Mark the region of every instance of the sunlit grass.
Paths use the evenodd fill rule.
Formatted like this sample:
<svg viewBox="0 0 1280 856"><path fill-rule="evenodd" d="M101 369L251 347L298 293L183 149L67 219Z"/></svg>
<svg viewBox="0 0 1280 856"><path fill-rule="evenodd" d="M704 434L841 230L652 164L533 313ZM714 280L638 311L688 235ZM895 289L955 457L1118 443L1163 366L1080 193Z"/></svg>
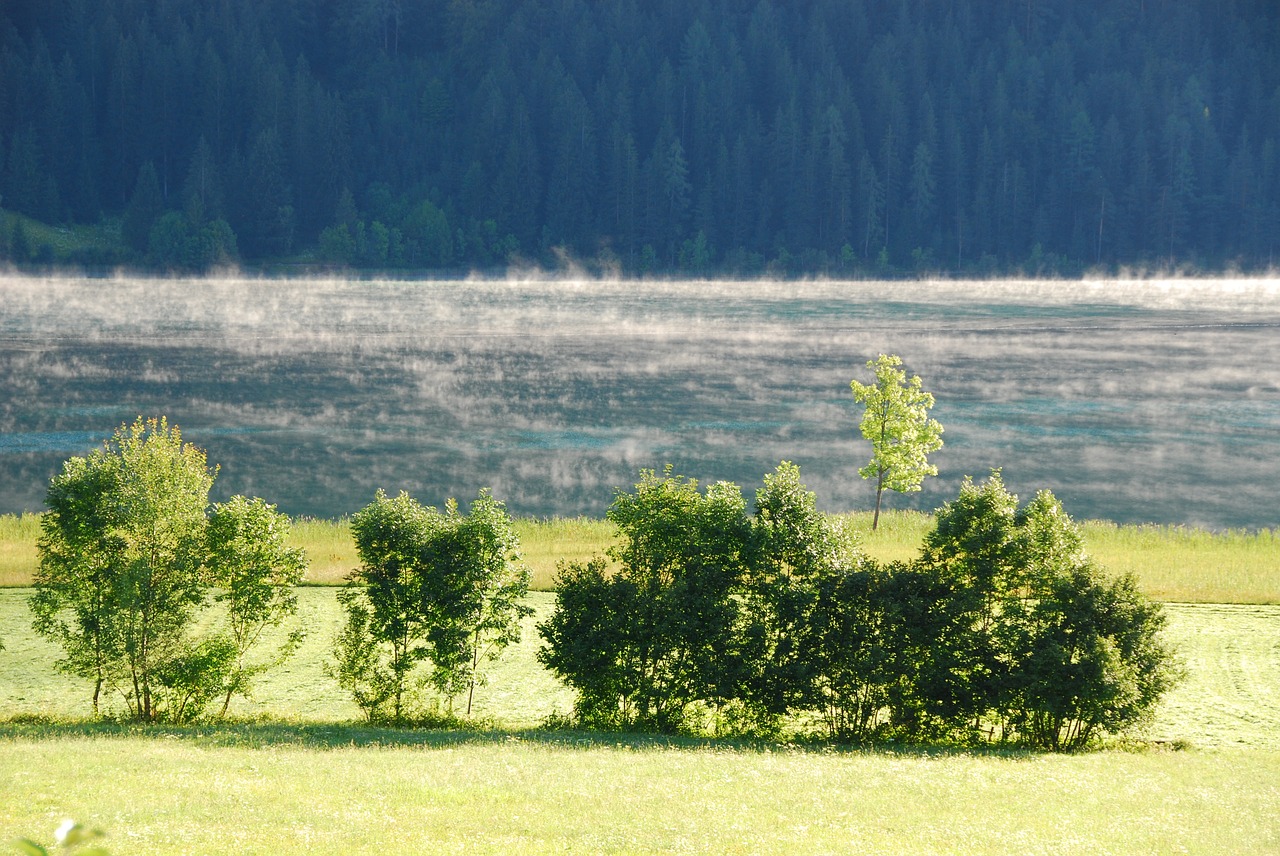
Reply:
<svg viewBox="0 0 1280 856"><path fill-rule="evenodd" d="M0 828L12 834L46 835L66 816L106 830L109 852L190 853L666 853L1079 854L1275 852L1280 754L1273 752L1161 752L1055 756L992 754L778 751L723 745L519 734L436 737L392 732L362 732L360 742L342 745L305 739L239 747L175 728L159 740L142 733L0 737L0 780L8 785L0 809Z"/></svg>
<svg viewBox="0 0 1280 856"><path fill-rule="evenodd" d="M873 512L853 512L837 515L858 534L860 547L871 557L880 563L900 561L908 562L917 557L925 537L933 528L933 516L922 511L881 511L878 527L872 531Z"/></svg>
<svg viewBox="0 0 1280 856"><path fill-rule="evenodd" d="M1117 573L1128 572L1134 575L1147 595L1156 600L1202 603L1280 603L1280 530L1210 532L1194 528L1171 526L1119 526L1106 522L1089 521L1083 525L1086 548L1106 569Z"/></svg>
<svg viewBox="0 0 1280 856"><path fill-rule="evenodd" d="M556 570L560 561L584 562L597 555L601 555L617 540L617 529L610 521L600 519L580 517L576 518L521 519L516 521L516 530L519 537L524 559L532 573L531 589L542 591L554 590Z"/></svg>
<svg viewBox="0 0 1280 856"><path fill-rule="evenodd" d="M1280 603L1280 532L1274 530L1214 532L1181 526L1118 526L1108 522L1089 521L1082 524L1086 549L1103 567L1114 573L1132 572L1146 595L1161 601L1201 603ZM582 561L603 553L617 541L616 528L606 520L593 518L516 519L515 524L525 560L532 570L532 589L543 591L553 590L557 565L561 560ZM305 550L309 562L306 583L322 585L341 584L359 563L347 520L302 519L293 523L293 543ZM870 512L840 514L857 533L863 550L878 562L909 561L915 557L934 522L931 514L909 511L884 511L877 530L872 533ZM39 517L0 515L0 587L29 585L35 569Z"/></svg>
<svg viewBox="0 0 1280 856"><path fill-rule="evenodd" d="M37 543L40 532L40 516L28 513L21 515L0 515L0 587L29 585L37 564Z"/></svg>
<svg viewBox="0 0 1280 856"><path fill-rule="evenodd" d="M293 521L291 529L291 545L304 549L308 564L305 580L307 584L326 585L335 585L343 583L351 572L359 566L359 560L347 518L332 520L309 518L300 518Z"/></svg>

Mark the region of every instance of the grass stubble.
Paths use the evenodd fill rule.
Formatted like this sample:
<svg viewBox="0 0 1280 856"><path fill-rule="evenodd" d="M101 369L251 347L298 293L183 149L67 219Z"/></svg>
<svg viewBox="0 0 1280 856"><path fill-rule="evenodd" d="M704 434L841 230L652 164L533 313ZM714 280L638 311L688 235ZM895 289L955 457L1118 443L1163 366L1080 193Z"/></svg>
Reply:
<svg viewBox="0 0 1280 856"><path fill-rule="evenodd" d="M51 672L58 650L32 634L23 589L0 590L0 718L0 827L0 844L18 835L46 839L65 816L105 829L110 852L192 853L437 852L498 853L1263 853L1280 852L1280 610L1280 597L1248 604L1249 593L1275 586L1276 543L1243 532L1209 538L1189 531L1181 549L1159 547L1183 533L1117 528L1114 554L1153 569L1173 561L1212 567L1225 556L1238 559L1198 592L1230 590L1223 603L1169 603L1167 636L1187 663L1188 679L1166 699L1144 742L1093 753L1057 757L1000 750L847 749L816 744L780 745L542 730L547 714L569 712L573 696L536 664L536 625L553 607L553 595L533 592L523 640L496 665L477 697L477 726L440 732L366 727L322 667L340 619L331 586L300 591L307 642L285 667L264 677L250 702L237 702L233 721L178 729L90 721L86 686ZM612 538L606 522L526 521L520 534L536 579L552 579L555 555L586 559ZM294 533L313 561L313 583L336 582L354 565L354 548L340 523L302 521ZM863 544L881 561L912 556L929 521L909 514L890 518ZM1087 545L1106 566L1104 539L1107 527L1088 524ZM39 525L0 517L0 545L14 526ZM1137 570L1144 589L1151 590L1151 570Z"/></svg>

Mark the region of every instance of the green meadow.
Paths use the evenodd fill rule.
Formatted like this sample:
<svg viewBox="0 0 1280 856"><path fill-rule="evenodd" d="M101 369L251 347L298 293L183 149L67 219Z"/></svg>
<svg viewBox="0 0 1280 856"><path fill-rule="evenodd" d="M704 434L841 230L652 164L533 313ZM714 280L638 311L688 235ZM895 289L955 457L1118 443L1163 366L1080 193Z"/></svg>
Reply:
<svg viewBox="0 0 1280 856"><path fill-rule="evenodd" d="M33 634L27 604L39 520L30 516L0 518L0 637L0 845L21 835L47 843L65 817L102 829L110 853L464 852L469 853L1268 853L1280 850L1280 556L1274 535L1085 524L1087 547L1106 567L1134 571L1145 590L1167 602L1167 635L1185 664L1187 677L1166 699L1145 733L1097 752L1060 756L990 749L849 748L806 740L777 744L573 731L547 727L548 717L570 713L573 697L536 663L537 625L555 605L552 592L533 591L522 641L490 669L471 720L455 729L419 730L369 727L323 668L341 618L331 584L301 589L299 619L308 632L302 648L283 667L262 677L251 700L236 700L228 720L181 728L91 720L88 686L52 671L59 649ZM610 524L593 520L520 521L523 548L540 588L551 587L557 557L587 557L611 543ZM357 561L343 522L300 521L293 533L312 561L311 583L337 583ZM893 514L862 538L866 551L880 560L911 557L930 521L927 515Z"/></svg>
<svg viewBox="0 0 1280 856"><path fill-rule="evenodd" d="M444 731L366 727L321 666L339 619L332 587L308 587L301 592L306 645L284 668L263 678L251 702L237 701L231 721L179 728L90 721L87 687L50 671L58 650L29 633L24 589L0 590L0 630L9 646L0 659L0 783L0 831L46 840L65 816L105 830L109 852L191 853L195 852L742 853L1268 853L1280 842L1280 606L1172 604L1168 632L1187 665L1188 679L1169 696L1145 736L1099 752L1064 757L992 750L853 749L816 743L762 744L553 730L540 727L550 713L568 713L572 697L535 664L535 623L554 606L551 593L534 593L523 640L491 670L472 725Z"/></svg>
<svg viewBox="0 0 1280 856"><path fill-rule="evenodd" d="M1280 530L1216 532L1180 526L1118 526L1107 522L1087 521L1082 523L1087 551L1104 567L1116 573L1132 573L1147 596L1166 602L1280 604ZM516 519L524 557L533 574L533 590L553 591L557 563L563 560L582 561L602 552L615 541L615 528L607 520L586 518ZM293 523L293 543L306 551L309 564L307 583L315 585L341 584L359 562L346 520L299 519ZM857 533L867 554L882 562L913 559L932 524L932 515L915 512L886 512L876 532L870 531L871 513L858 512L842 515ZM0 515L0 587L29 585L37 563L38 515Z"/></svg>

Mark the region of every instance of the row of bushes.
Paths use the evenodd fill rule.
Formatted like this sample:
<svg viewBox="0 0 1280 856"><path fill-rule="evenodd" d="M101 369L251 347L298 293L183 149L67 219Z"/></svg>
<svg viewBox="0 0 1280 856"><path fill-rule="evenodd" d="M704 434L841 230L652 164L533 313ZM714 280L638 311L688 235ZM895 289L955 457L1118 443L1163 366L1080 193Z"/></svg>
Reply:
<svg viewBox="0 0 1280 856"><path fill-rule="evenodd" d="M720 482L701 491L692 480L646 471L634 492L618 494L608 513L622 537L606 558L562 566L555 613L539 627L546 641L539 659L578 692L575 715L584 726L664 730L774 731L790 716L816 717L832 738L844 740L1000 740L1046 749L1076 749L1103 733L1119 733L1142 723L1179 674L1174 658L1157 637L1165 620L1158 605L1146 601L1129 577L1108 578L1084 553L1079 532L1051 493L1044 491L1022 508L996 472L982 485L966 481L958 497L937 512L937 523L916 561L880 566L859 552L855 538L818 509L794 465L785 462L763 481L752 516L738 487Z"/></svg>
<svg viewBox="0 0 1280 856"><path fill-rule="evenodd" d="M240 497L210 506L208 496L217 471L166 419L137 419L88 456L70 458L50 484L39 544L39 565L30 602L37 631L63 647L58 669L91 682L94 713L105 698L122 700L130 719L185 722L207 715L217 701L224 716L233 697L249 693L254 676L288 659L301 640L302 627L287 632L297 613L296 589L306 567L302 551L288 545L289 519L261 499ZM381 493L351 520L361 565L339 598L347 618L327 668L371 720L404 721L421 713L411 698L423 682L448 700L474 688L482 662L518 638L530 574L518 560L518 543L505 507L483 490L464 515L451 500L443 511L423 507L406 494L392 499ZM262 640L283 634L283 642L270 650ZM425 681L418 681L419 667L430 667Z"/></svg>
<svg viewBox="0 0 1280 856"><path fill-rule="evenodd" d="M840 520L820 513L796 466L785 462L765 478L750 515L740 488L645 471L633 492L619 491L607 514L621 536L607 556L560 565L556 610L541 625L540 661L576 691L575 719L586 727L771 734L796 717L816 718L839 740L1008 740L1039 748L1069 749L1140 724L1178 675L1174 660L1157 638L1164 618L1127 577L1109 579L1084 554L1079 533L1052 494L1044 491L1023 508L995 474L980 486L967 481L956 500L943 506L917 560L880 566L862 554ZM287 546L288 519L261 500L241 497L210 507L207 496L217 471L164 420L137 420L87 457L70 459L50 484L32 605L38 631L63 646L59 669L92 681L95 712L104 693L122 698L131 717L145 721L194 719L248 691L254 676L293 653L300 632L287 633L304 564L300 551ZM442 511L381 493L351 520L361 565L339 597L346 618L327 668L372 721L422 720L421 689L447 703L475 688L482 664L519 638L529 580L506 508L483 490L464 515L451 500ZM271 627L286 635L284 645L264 654L257 650Z"/></svg>

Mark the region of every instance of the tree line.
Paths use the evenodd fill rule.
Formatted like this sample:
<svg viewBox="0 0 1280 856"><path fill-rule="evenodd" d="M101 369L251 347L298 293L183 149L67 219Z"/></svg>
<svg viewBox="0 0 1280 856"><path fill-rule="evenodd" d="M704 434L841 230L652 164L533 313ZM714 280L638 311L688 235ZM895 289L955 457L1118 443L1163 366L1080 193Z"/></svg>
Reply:
<svg viewBox="0 0 1280 856"><path fill-rule="evenodd" d="M1255 0L922 0L918 2L727 0L590 3L585 0L218 0L53 0L0 7L0 205L50 223L118 223L121 250L85 250L74 262L183 268L287 258L361 267L448 268L552 260L558 252L629 272L894 274L926 271L1062 273L1123 266L1264 267L1274 264L1280 206L1280 7ZM7 255L40 255L24 235L0 235Z"/></svg>
<svg viewBox="0 0 1280 856"><path fill-rule="evenodd" d="M982 486L967 480L956 500L942 508L916 562L876 565L841 525L819 511L796 466L783 461L757 493L752 515L738 487L643 471L634 491L618 491L608 513L621 538L606 556L559 566L555 612L537 627L544 641L537 658L577 692L573 722L583 727L776 736L786 721L814 719L836 740L1007 741L1042 749L1074 749L1142 723L1177 677L1177 664L1159 639L1163 612L1138 593L1132 577L1109 578L1084 555L1079 531L1047 490L1021 508L995 472ZM306 565L300 551L287 546L288 519L260 499L235 498L209 508L208 493L217 471L163 419L138 420L86 457L71 457L50 484L31 605L37 631L62 646L57 669L90 682L95 715L106 696L138 721L187 721L226 714L233 696L248 694L255 676L289 658L301 639L295 591ZM505 507L482 490L465 515L452 500L441 510L381 493L350 522L361 564L338 597L345 619L325 668L371 721L401 724L453 721L455 700L466 692L468 713L483 664L519 638L529 578ZM272 628L285 635L273 648L261 642Z"/></svg>

